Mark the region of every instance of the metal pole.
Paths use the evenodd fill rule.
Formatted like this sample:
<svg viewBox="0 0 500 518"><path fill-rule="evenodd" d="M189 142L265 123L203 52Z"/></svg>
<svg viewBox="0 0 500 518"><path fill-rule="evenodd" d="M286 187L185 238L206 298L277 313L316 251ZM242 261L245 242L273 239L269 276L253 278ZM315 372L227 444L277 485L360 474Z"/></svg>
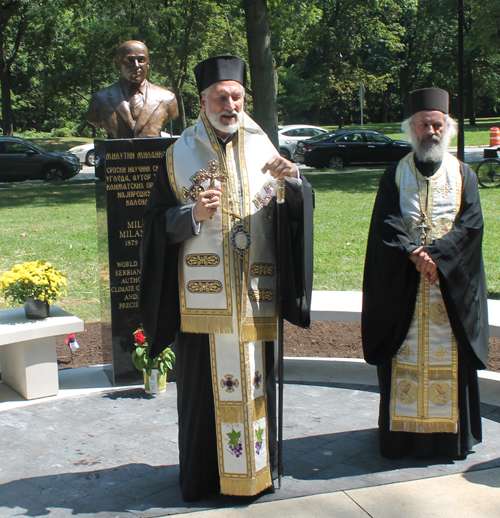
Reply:
<svg viewBox="0 0 500 518"><path fill-rule="evenodd" d="M282 484L283 464L283 423L284 401L283 395L284 377L284 328L282 312L283 299L282 295L283 291L283 266L284 262L283 245L284 208L285 194L285 180L277 180L277 187L276 205L277 213L277 264L278 268L277 275L278 311L278 410L278 429L277 433L278 447L278 485L280 489Z"/></svg>
<svg viewBox="0 0 500 518"><path fill-rule="evenodd" d="M363 127L363 110L364 98L366 91L363 83L360 83L359 92L360 100L360 104L361 124L361 130Z"/></svg>
<svg viewBox="0 0 500 518"><path fill-rule="evenodd" d="M464 19L463 0L458 0L458 129L457 152L457 156L459 160L464 161L464 150L465 146L464 131L464 44L463 37Z"/></svg>

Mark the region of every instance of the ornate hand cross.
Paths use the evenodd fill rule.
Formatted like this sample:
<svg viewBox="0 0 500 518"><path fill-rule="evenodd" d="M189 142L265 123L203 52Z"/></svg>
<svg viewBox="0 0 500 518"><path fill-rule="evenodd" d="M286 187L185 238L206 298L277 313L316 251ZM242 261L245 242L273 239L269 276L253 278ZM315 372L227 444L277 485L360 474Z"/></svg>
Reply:
<svg viewBox="0 0 500 518"><path fill-rule="evenodd" d="M420 223L412 227L420 231L419 236L421 245L424 245L425 243L428 231L432 229L428 221L427 216L423 211L420 216Z"/></svg>
<svg viewBox="0 0 500 518"><path fill-rule="evenodd" d="M209 180L210 182L209 188L214 188L214 181L217 180L221 182L223 181L227 181L228 177L227 172L219 170L219 162L216 160L210 160L208 163L208 170L201 169L196 175L197 179L201 181Z"/></svg>

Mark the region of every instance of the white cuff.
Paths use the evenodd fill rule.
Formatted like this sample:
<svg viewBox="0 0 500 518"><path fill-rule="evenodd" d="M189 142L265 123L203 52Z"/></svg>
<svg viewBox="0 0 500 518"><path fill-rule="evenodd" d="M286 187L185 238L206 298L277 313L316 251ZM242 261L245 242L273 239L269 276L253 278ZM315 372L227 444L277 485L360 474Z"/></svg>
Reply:
<svg viewBox="0 0 500 518"><path fill-rule="evenodd" d="M194 215L194 203L191 211L192 226L193 232L194 235L198 235L200 234L201 226L201 222L197 223L195 220Z"/></svg>

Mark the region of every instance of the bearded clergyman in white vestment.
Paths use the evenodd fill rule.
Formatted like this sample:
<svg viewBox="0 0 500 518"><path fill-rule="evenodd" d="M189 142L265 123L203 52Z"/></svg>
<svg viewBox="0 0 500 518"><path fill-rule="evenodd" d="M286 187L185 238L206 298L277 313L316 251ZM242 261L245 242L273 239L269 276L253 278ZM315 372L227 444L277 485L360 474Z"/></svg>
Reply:
<svg viewBox="0 0 500 518"><path fill-rule="evenodd" d="M445 90L431 88L413 91L410 95L411 118L403 124L415 150L386 170L382 176L373 212L367 247L363 287L362 338L365 358L367 362L378 366L380 397L379 431L381 455L390 459L410 454L423 458L441 456L458 459L465 457L482 438L477 370L486 368L488 349L488 324L485 276L482 255L483 221L475 172L446 151L456 131L456 124L448 114L449 98Z"/></svg>
<svg viewBox="0 0 500 518"><path fill-rule="evenodd" d="M180 485L184 501L195 501L214 491L229 495L252 496L273 488L273 479L276 475L276 402L274 341L277 337L277 271L282 267L286 279L285 284L283 316L293 324L308 328L312 277L312 189L294 164L280 156L266 134L244 111L246 62L234 56L215 56L199 63L194 70L202 108L197 124L185 130L175 144L169 148L164 166L157 174L144 217L141 247L141 271L140 314L152 358L175 340L180 462ZM277 265L276 193L278 181L285 184L285 223L280 230L286 263Z"/></svg>

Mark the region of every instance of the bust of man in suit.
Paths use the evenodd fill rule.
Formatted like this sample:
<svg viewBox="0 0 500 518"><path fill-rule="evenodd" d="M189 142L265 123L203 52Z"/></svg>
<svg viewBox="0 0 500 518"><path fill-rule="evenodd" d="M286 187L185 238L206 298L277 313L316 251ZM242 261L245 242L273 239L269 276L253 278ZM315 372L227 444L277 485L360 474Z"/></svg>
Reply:
<svg viewBox="0 0 500 518"><path fill-rule="evenodd" d="M107 136L112 139L158 137L164 124L178 116L177 102L173 92L150 83L146 78L149 67L149 55L148 48L142 42L133 40L122 43L116 51L115 64L122 77L114 84L95 93L91 98L87 119L93 125L104 128L107 132Z"/></svg>

